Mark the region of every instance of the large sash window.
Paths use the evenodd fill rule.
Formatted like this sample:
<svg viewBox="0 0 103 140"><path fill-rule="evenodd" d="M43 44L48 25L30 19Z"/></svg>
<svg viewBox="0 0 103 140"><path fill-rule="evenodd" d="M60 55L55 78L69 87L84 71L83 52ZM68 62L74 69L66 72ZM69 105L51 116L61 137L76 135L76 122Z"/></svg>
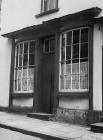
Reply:
<svg viewBox="0 0 103 140"><path fill-rule="evenodd" d="M14 93L17 92L15 93L20 92L18 93L22 92L24 93L27 92L27 93L35 91L34 90L34 79L35 63L35 41L26 41L24 42L18 43L15 48L15 58L14 73Z"/></svg>
<svg viewBox="0 0 103 140"><path fill-rule="evenodd" d="M60 58L60 90L63 91L71 91L69 92L76 91L87 91L88 89L88 70L88 57L89 59L88 52L88 28L78 28L80 29L76 29L62 33L61 37L61 41Z"/></svg>

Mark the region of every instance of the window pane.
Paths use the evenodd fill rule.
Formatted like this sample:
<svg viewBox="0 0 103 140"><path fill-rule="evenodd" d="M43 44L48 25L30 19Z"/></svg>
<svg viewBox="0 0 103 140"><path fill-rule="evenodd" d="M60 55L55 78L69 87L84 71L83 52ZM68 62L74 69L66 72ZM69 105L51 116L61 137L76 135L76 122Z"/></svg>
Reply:
<svg viewBox="0 0 103 140"><path fill-rule="evenodd" d="M44 0L44 11L48 11L49 5L48 1L49 2L48 0Z"/></svg>
<svg viewBox="0 0 103 140"><path fill-rule="evenodd" d="M23 44L20 44L19 50L19 54L22 54L23 52Z"/></svg>
<svg viewBox="0 0 103 140"><path fill-rule="evenodd" d="M44 48L44 52L49 52L49 40L45 40Z"/></svg>
<svg viewBox="0 0 103 140"><path fill-rule="evenodd" d="M70 64L66 64L66 73L67 75L71 75L71 64L69 63Z"/></svg>
<svg viewBox="0 0 103 140"><path fill-rule="evenodd" d="M18 81L18 91L21 91L22 89L21 84L21 80L20 79L16 81Z"/></svg>
<svg viewBox="0 0 103 140"><path fill-rule="evenodd" d="M77 44L78 45L73 45L73 60L75 58L79 58L79 45Z"/></svg>
<svg viewBox="0 0 103 140"><path fill-rule="evenodd" d="M22 82L22 89L23 91L27 91L27 79L23 79Z"/></svg>
<svg viewBox="0 0 103 140"><path fill-rule="evenodd" d="M80 65L80 88L83 89L88 89L88 62L81 62Z"/></svg>
<svg viewBox="0 0 103 140"><path fill-rule="evenodd" d="M18 56L15 57L16 61L16 67L18 67Z"/></svg>
<svg viewBox="0 0 103 140"><path fill-rule="evenodd" d="M34 80L35 79L31 78L29 79L28 80L28 90L30 91L34 91Z"/></svg>
<svg viewBox="0 0 103 140"><path fill-rule="evenodd" d="M14 82L15 86L14 84L15 89L13 90L17 91L17 80L15 80Z"/></svg>
<svg viewBox="0 0 103 140"><path fill-rule="evenodd" d="M77 63L73 63L72 66L72 74L79 74L79 62Z"/></svg>
<svg viewBox="0 0 103 140"><path fill-rule="evenodd" d="M71 46L66 46L66 60L71 59Z"/></svg>
<svg viewBox="0 0 103 140"><path fill-rule="evenodd" d="M67 45L71 45L72 39L72 32L68 32L67 35Z"/></svg>
<svg viewBox="0 0 103 140"><path fill-rule="evenodd" d="M74 74L73 76L72 74L72 89L79 89L79 75Z"/></svg>
<svg viewBox="0 0 103 140"><path fill-rule="evenodd" d="M23 66L22 65L22 57L23 56L19 55L19 67Z"/></svg>
<svg viewBox="0 0 103 140"><path fill-rule="evenodd" d="M28 42L25 42L24 45L24 53L28 53Z"/></svg>
<svg viewBox="0 0 103 140"><path fill-rule="evenodd" d="M81 44L81 50L80 57L83 58L87 58L88 56L88 43L83 43L85 44Z"/></svg>
<svg viewBox="0 0 103 140"><path fill-rule="evenodd" d="M55 39L50 39L50 52L54 52L55 50Z"/></svg>
<svg viewBox="0 0 103 140"><path fill-rule="evenodd" d="M86 28L84 29L82 29L81 32L81 42L83 43L84 42L88 42L88 29Z"/></svg>
<svg viewBox="0 0 103 140"><path fill-rule="evenodd" d="M65 78L65 84L66 82L65 87L67 89L71 89L71 75L66 75Z"/></svg>
<svg viewBox="0 0 103 140"><path fill-rule="evenodd" d="M29 56L29 65L34 65L34 56L35 55L31 54Z"/></svg>
<svg viewBox="0 0 103 140"><path fill-rule="evenodd" d="M31 43L30 41L29 53L34 53L35 49L35 42L33 40Z"/></svg>
<svg viewBox="0 0 103 140"><path fill-rule="evenodd" d="M23 66L27 66L28 64L28 55L24 55L23 60Z"/></svg>
<svg viewBox="0 0 103 140"><path fill-rule="evenodd" d="M26 68L24 69L23 70L23 78L27 78L27 70L29 69Z"/></svg>
<svg viewBox="0 0 103 140"><path fill-rule="evenodd" d="M20 69L17 70L17 75L16 79L21 79L22 77L22 70Z"/></svg>
<svg viewBox="0 0 103 140"><path fill-rule="evenodd" d="M50 0L50 1L49 9L52 10L50 9L55 9L56 8L56 4L57 0Z"/></svg>
<svg viewBox="0 0 103 140"><path fill-rule="evenodd" d="M73 44L79 43L79 40L80 30L77 30L73 31Z"/></svg>
<svg viewBox="0 0 103 140"><path fill-rule="evenodd" d="M34 68L29 68L29 78L33 78L34 80Z"/></svg>

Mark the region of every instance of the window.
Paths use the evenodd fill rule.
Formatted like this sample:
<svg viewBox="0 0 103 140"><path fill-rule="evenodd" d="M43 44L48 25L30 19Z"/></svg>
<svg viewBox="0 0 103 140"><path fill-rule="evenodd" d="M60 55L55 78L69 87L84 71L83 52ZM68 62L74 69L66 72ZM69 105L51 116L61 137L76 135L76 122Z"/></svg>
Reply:
<svg viewBox="0 0 103 140"><path fill-rule="evenodd" d="M41 13L52 10L52 9L56 9L57 7L57 2L59 1L55 0L42 0L41 7Z"/></svg>
<svg viewBox="0 0 103 140"><path fill-rule="evenodd" d="M60 58L60 72L59 76L60 82L60 90L63 91L71 91L69 92L76 91L84 91L88 90L88 57L89 59L88 52L88 28L78 28L80 29L76 29L62 33L61 37L61 41Z"/></svg>
<svg viewBox="0 0 103 140"><path fill-rule="evenodd" d="M47 38L49 39L45 39L44 42L43 49L43 53L51 53L55 51L55 39L53 38Z"/></svg>
<svg viewBox="0 0 103 140"><path fill-rule="evenodd" d="M35 41L26 41L24 42L18 43L15 48L15 58L14 73L14 92L33 92L34 90L34 79L35 63Z"/></svg>

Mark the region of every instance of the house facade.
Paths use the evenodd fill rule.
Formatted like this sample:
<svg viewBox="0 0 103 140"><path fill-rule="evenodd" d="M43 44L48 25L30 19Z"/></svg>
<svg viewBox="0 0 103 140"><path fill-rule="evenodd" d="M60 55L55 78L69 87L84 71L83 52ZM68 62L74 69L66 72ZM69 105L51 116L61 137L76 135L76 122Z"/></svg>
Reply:
<svg viewBox="0 0 103 140"><path fill-rule="evenodd" d="M38 112L55 114L55 119L74 123L85 124L89 124L94 122L98 122L102 117L103 107L103 81L103 13L103 7L102 0L97 0L93 1L88 0L86 1L78 0L78 3L74 0L71 1L65 0L65 2L62 0L30 0L29 1L21 0L19 4L17 0L2 0L1 17L1 34L0 41L1 45L0 50L1 55L0 62L1 67L0 70L0 84L1 82L0 91L0 110L6 110L20 112Z"/></svg>

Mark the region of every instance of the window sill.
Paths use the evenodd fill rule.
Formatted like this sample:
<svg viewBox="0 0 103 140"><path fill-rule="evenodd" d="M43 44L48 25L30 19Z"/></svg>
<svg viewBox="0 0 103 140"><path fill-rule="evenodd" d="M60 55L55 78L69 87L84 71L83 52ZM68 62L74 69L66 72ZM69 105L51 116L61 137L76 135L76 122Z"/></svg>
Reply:
<svg viewBox="0 0 103 140"><path fill-rule="evenodd" d="M36 15L36 19L37 18L50 14L54 13L59 11L59 8L57 8L44 12L41 13Z"/></svg>
<svg viewBox="0 0 103 140"><path fill-rule="evenodd" d="M26 98L30 97L29 98L34 96L34 94L32 93L13 93L12 96L14 98L25 98L28 97Z"/></svg>
<svg viewBox="0 0 103 140"><path fill-rule="evenodd" d="M58 96L78 96L83 97L81 96L85 97L84 96L88 97L89 96L89 92L78 92L80 93L76 92L70 92L72 93L64 92L60 92L59 91Z"/></svg>

